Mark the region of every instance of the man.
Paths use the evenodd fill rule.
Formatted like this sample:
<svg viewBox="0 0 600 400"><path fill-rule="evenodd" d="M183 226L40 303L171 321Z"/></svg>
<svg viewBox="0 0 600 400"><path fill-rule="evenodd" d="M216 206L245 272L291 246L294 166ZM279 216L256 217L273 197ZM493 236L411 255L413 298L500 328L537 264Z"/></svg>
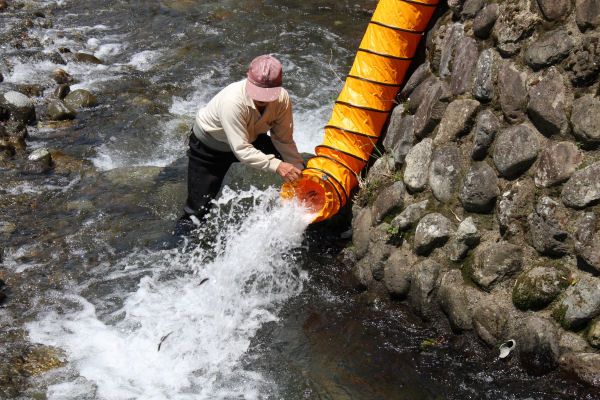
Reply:
<svg viewBox="0 0 600 400"><path fill-rule="evenodd" d="M282 67L278 60L268 55L262 55L252 60L246 79L231 84L223 89L205 106L198 111L190 138L189 148L188 181L188 196L184 209L184 219L201 219L208 211L210 201L217 195L225 175L233 162L240 161L253 167L278 173L285 181L290 182L300 178L304 163L293 139L293 123L291 102L287 91L282 88ZM270 130L270 136L265 133Z"/></svg>

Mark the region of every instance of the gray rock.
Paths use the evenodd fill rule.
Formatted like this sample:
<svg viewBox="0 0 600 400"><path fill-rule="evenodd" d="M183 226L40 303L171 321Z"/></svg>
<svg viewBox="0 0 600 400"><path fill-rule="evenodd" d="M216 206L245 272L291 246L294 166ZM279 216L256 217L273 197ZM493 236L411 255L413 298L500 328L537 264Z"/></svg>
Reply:
<svg viewBox="0 0 600 400"><path fill-rule="evenodd" d="M480 234L472 218L473 217L468 217L460 223L453 240L451 250L450 259L456 263L465 257L469 249L473 248L479 244L480 238Z"/></svg>
<svg viewBox="0 0 600 400"><path fill-rule="evenodd" d="M417 258L408 246L404 246L399 249L394 250L388 259L387 259L384 270L384 281L386 288L391 295L402 298L407 297L410 287L412 272L412 267L416 264Z"/></svg>
<svg viewBox="0 0 600 400"><path fill-rule="evenodd" d="M28 97L21 93L14 91L9 91L0 96L0 108L4 108L10 114L10 118L15 121L30 124L34 123L36 120L36 116L34 104Z"/></svg>
<svg viewBox="0 0 600 400"><path fill-rule="evenodd" d="M591 323L588 328L586 336L588 342L592 347L596 348L600 348L600 319L597 319Z"/></svg>
<svg viewBox="0 0 600 400"><path fill-rule="evenodd" d="M572 352L581 353L589 351L590 349L585 339L575 333L567 331L562 331L562 334L559 340L559 350L561 354Z"/></svg>
<svg viewBox="0 0 600 400"><path fill-rule="evenodd" d="M499 7L497 3L493 3L488 5L479 11L474 19L472 28L475 35L476 36L482 39L486 39L489 35L499 15Z"/></svg>
<svg viewBox="0 0 600 400"><path fill-rule="evenodd" d="M596 228L596 218L593 212L588 212L579 217L575 225L577 227L575 231L575 253L580 261L583 261L584 264L593 269L600 272L600 230Z"/></svg>
<svg viewBox="0 0 600 400"><path fill-rule="evenodd" d="M448 317L453 331L463 331L473 329L473 310L476 306L481 296L480 292L473 287L465 283L460 270L454 269L445 273L442 278L438 292L438 298L442 309Z"/></svg>
<svg viewBox="0 0 600 400"><path fill-rule="evenodd" d="M562 76L554 66L548 70L540 79L538 83L529 89L529 94L528 113L529 117L539 131L545 135L550 136L554 134L559 134L563 135L567 133L569 128L566 110L566 104L567 100L565 94L567 91L564 84Z"/></svg>
<svg viewBox="0 0 600 400"><path fill-rule="evenodd" d="M582 328L591 320L600 314L600 280L597 278L584 276L576 283L568 288L553 312L553 316L565 329L574 330L578 330Z"/></svg>
<svg viewBox="0 0 600 400"><path fill-rule="evenodd" d="M6 221L0 221L0 234L9 235L13 233L17 228L16 224Z"/></svg>
<svg viewBox="0 0 600 400"><path fill-rule="evenodd" d="M477 247L475 251L471 273L474 282L485 290L489 290L498 283L510 277L521 270L523 254L523 248L506 242L487 242Z"/></svg>
<svg viewBox="0 0 600 400"><path fill-rule="evenodd" d="M511 57L517 54L520 50L520 41L524 38L529 37L541 20L538 16L530 11L530 0L520 0L513 2L500 2L499 17L494 27L493 32L497 48L503 57Z"/></svg>
<svg viewBox="0 0 600 400"><path fill-rule="evenodd" d="M75 62L91 64L102 64L103 62L99 59L93 55L91 54L79 52L80 53L75 53L72 57Z"/></svg>
<svg viewBox="0 0 600 400"><path fill-rule="evenodd" d="M572 251L573 247L572 240L567 231L568 229L566 211L561 205L548 197L544 196L539 201L534 212L528 216L528 222L534 248L541 254L553 257L560 257Z"/></svg>
<svg viewBox="0 0 600 400"><path fill-rule="evenodd" d="M507 308L493 296L480 301L474 308L472 318L474 327L478 335L488 346L495 347L501 342L507 339L507 334L509 327L509 322L510 314Z"/></svg>
<svg viewBox="0 0 600 400"><path fill-rule="evenodd" d="M463 179L459 194L460 201L466 211L481 213L486 213L492 211L495 205L497 197L501 194L498 185L498 179L493 169L485 162L475 162Z"/></svg>
<svg viewBox="0 0 600 400"><path fill-rule="evenodd" d="M555 369L558 365L559 352L558 341L558 334L557 330L550 320L535 316L525 320L519 327L517 340L521 364L533 375L542 375Z"/></svg>
<svg viewBox="0 0 600 400"><path fill-rule="evenodd" d="M433 150L432 159L429 168L429 185L435 198L441 202L447 201L452 198L457 190L462 169L461 165L459 149L455 146L448 146Z"/></svg>
<svg viewBox="0 0 600 400"><path fill-rule="evenodd" d="M442 79L451 74L450 65L453 57L455 45L464 34L464 25L461 23L455 23L449 25L442 43L440 63L439 70L439 75Z"/></svg>
<svg viewBox="0 0 600 400"><path fill-rule="evenodd" d="M560 369L568 376L572 376L584 383L593 387L600 388L600 354L596 353L568 353L561 356L559 360Z"/></svg>
<svg viewBox="0 0 600 400"><path fill-rule="evenodd" d="M535 132L527 125L521 124L507 129L501 132L496 141L493 154L493 160L497 170L503 176L510 179L517 177L529 169L537 157L539 149L539 143Z"/></svg>
<svg viewBox="0 0 600 400"><path fill-rule="evenodd" d="M98 104L97 100L89 91L81 89L77 89L69 93L64 99L65 104L74 109L82 108L87 107L92 107Z"/></svg>
<svg viewBox="0 0 600 400"><path fill-rule="evenodd" d="M559 269L553 266L539 266L531 269L518 277L512 292L513 303L521 310L539 310L544 308L552 302L570 283L569 275L566 269Z"/></svg>
<svg viewBox="0 0 600 400"><path fill-rule="evenodd" d="M503 193L498 203L497 213L500 230L502 234L509 233L515 237L523 238L522 231L522 226L525 225L525 220L528 214L534 209L535 187L533 183L529 180L521 180L515 182L510 188Z"/></svg>
<svg viewBox="0 0 600 400"><path fill-rule="evenodd" d="M440 121L448 104L447 103L449 96L449 90L445 82L437 81L427 90L414 116L414 130L416 138L423 138L433 131Z"/></svg>
<svg viewBox="0 0 600 400"><path fill-rule="evenodd" d="M456 96L465 93L472 83L472 77L478 55L477 45L475 39L468 37L464 37L457 41L454 61L452 66L451 83L451 93Z"/></svg>
<svg viewBox="0 0 600 400"><path fill-rule="evenodd" d="M408 110L411 114L415 114L427 92L432 86L438 82L438 79L434 76L430 76L425 79L412 91L408 100Z"/></svg>
<svg viewBox="0 0 600 400"><path fill-rule="evenodd" d="M415 310L418 315L427 320L436 314L436 305L435 286L439 273L440 267L438 263L431 259L427 259L415 266L412 271L411 284L408 297L409 303Z"/></svg>
<svg viewBox="0 0 600 400"><path fill-rule="evenodd" d="M379 223L390 211L401 209L403 205L403 201L405 190L403 182L397 181L390 186L384 189L376 198L372 206L372 223Z"/></svg>
<svg viewBox="0 0 600 400"><path fill-rule="evenodd" d="M541 187L550 187L562 183L570 178L575 172L578 166L583 161L583 155L579 149L572 142L559 142L551 145L542 151L536 168L535 181L536 186Z"/></svg>
<svg viewBox="0 0 600 400"><path fill-rule="evenodd" d="M600 0L576 0L576 20L577 24L582 31L595 28L600 26Z"/></svg>
<svg viewBox="0 0 600 400"><path fill-rule="evenodd" d="M425 77L431 73L430 64L427 60L417 68L412 74L404 86L399 95L399 100L403 101L409 98L414 90L424 81Z"/></svg>
<svg viewBox="0 0 600 400"><path fill-rule="evenodd" d="M590 95L585 95L573 102L573 108L571 116L571 122L573 126L573 134L587 146L594 147L600 145L600 100Z"/></svg>
<svg viewBox="0 0 600 400"><path fill-rule="evenodd" d="M485 49L480 55L477 62L476 72L473 87L473 94L475 98L482 102L488 102L492 100L494 95L494 76L495 54L494 50L490 48L491 49Z"/></svg>
<svg viewBox="0 0 600 400"><path fill-rule="evenodd" d="M486 157L489 148L493 142L500 125L498 118L489 110L486 109L479 114L477 118L477 121L474 132L473 146L471 156L473 160L482 160Z"/></svg>
<svg viewBox="0 0 600 400"><path fill-rule="evenodd" d="M569 6L570 4L569 0L537 0L539 6L545 19L551 21L555 20L560 19L565 16L569 10Z"/></svg>
<svg viewBox="0 0 600 400"><path fill-rule="evenodd" d="M511 62L504 62L498 73L498 84L500 95L500 104L504 115L507 121L511 123L516 123L522 121L524 117L524 113L527 107L527 91L526 87L527 73L518 70Z"/></svg>
<svg viewBox="0 0 600 400"><path fill-rule="evenodd" d="M546 37L532 44L525 53L525 62L535 70L553 65L565 58L566 58L573 47L573 43L566 30L557 30Z"/></svg>
<svg viewBox="0 0 600 400"><path fill-rule="evenodd" d="M353 268L353 274L357 281L362 285L367 288L371 286L374 280L372 272L372 268L371 261L369 257L365 256L356 263Z"/></svg>
<svg viewBox="0 0 600 400"><path fill-rule="evenodd" d="M470 19L475 17L485 4L485 0L466 0L462 8L461 15L462 19Z"/></svg>
<svg viewBox="0 0 600 400"><path fill-rule="evenodd" d="M414 132L413 115L408 115L401 119L393 119L388 128L387 134L391 136L387 148L391 151L396 165L399 166L403 164L410 149L413 145L415 140ZM389 138L386 135L386 140Z"/></svg>
<svg viewBox="0 0 600 400"><path fill-rule="evenodd" d="M431 213L426 215L421 219L416 227L413 246L416 253L420 255L428 255L434 248L441 247L446 243L452 234L453 227L451 221L439 213Z"/></svg>
<svg viewBox="0 0 600 400"><path fill-rule="evenodd" d="M366 253L368 249L370 234L370 229L372 225L372 214L370 208L363 208L352 221L353 234L352 241L356 249L356 254L358 258L362 258Z"/></svg>
<svg viewBox="0 0 600 400"><path fill-rule="evenodd" d="M394 160L386 154L382 155L384 156L378 158L369 169L368 173L366 178L368 183L373 183L381 180L391 175L392 170L394 165Z"/></svg>
<svg viewBox="0 0 600 400"><path fill-rule="evenodd" d="M478 101L470 99L457 99L449 104L444 113L436 136L433 142L437 145L445 144L455 140L461 135L469 132L473 124L476 113L480 105Z"/></svg>
<svg viewBox="0 0 600 400"><path fill-rule="evenodd" d="M47 110L49 119L54 120L67 120L76 118L77 112L60 100L52 100L48 106Z"/></svg>
<svg viewBox="0 0 600 400"><path fill-rule="evenodd" d="M468 0L448 0L447 2L448 6L453 13L456 17L459 17L462 10L464 3Z"/></svg>
<svg viewBox="0 0 600 400"><path fill-rule="evenodd" d="M26 164L25 171L29 173L34 173L38 174L48 172L52 167L52 161L51 156L48 150L44 148L39 148L34 151L29 155L28 159L28 163Z"/></svg>
<svg viewBox="0 0 600 400"><path fill-rule="evenodd" d="M401 231L405 230L409 228L419 220L425 211L429 200L423 200L423 201L407 206L404 210L391 221L391 226L397 228Z"/></svg>
<svg viewBox="0 0 600 400"><path fill-rule="evenodd" d="M403 105L398 105L393 108L383 142L383 147L387 150L391 149L392 143L396 140L396 136L398 132L398 128L400 124L400 122L403 118L403 114L405 110Z"/></svg>
<svg viewBox="0 0 600 400"><path fill-rule="evenodd" d="M562 188L561 198L564 204L570 207L578 209L586 207L599 201L600 199L600 161L575 172Z"/></svg>
<svg viewBox="0 0 600 400"><path fill-rule="evenodd" d="M586 85L592 83L600 71L600 39L597 37L593 37L585 36L581 42L573 50L566 60L566 66L570 80L576 86Z"/></svg>
<svg viewBox="0 0 600 400"><path fill-rule="evenodd" d="M389 244L390 235L387 228L390 224L381 224L371 231L369 245L367 255L363 258L368 260L369 268L371 269L371 273L374 280L381 281L384 279L385 262L395 248L395 247Z"/></svg>
<svg viewBox="0 0 600 400"><path fill-rule="evenodd" d="M410 149L410 150L406 157L406 166L404 174L404 182L409 190L413 192L418 192L424 190L427 184L428 178L428 173L431 159L433 142L432 138L425 138Z"/></svg>

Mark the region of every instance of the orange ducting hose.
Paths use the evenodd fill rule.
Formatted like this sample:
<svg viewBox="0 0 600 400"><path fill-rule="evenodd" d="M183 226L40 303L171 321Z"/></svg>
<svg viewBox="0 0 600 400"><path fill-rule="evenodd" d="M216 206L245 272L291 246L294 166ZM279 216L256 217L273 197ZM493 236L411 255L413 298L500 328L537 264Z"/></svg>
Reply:
<svg viewBox="0 0 600 400"><path fill-rule="evenodd" d="M367 163L374 146L392 109L394 100L422 36L439 0L380 0L358 50L353 65L334 107L331 119L325 128L325 138L323 143L315 148L316 156L310 159L302 173L302 178L294 182L284 184L281 193L282 197L288 199L296 198L318 214L313 222L324 220L334 215L347 203L351 191L358 183L358 176Z"/></svg>

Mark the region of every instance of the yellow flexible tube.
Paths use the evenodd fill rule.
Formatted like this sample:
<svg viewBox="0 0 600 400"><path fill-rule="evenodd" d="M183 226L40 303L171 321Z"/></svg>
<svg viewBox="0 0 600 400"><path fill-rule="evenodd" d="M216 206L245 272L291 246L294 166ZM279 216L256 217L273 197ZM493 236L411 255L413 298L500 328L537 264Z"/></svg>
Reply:
<svg viewBox="0 0 600 400"><path fill-rule="evenodd" d="M281 192L283 198L300 200L317 214L314 223L333 216L347 203L351 191L358 183L358 176L368 161L373 148L392 109L394 100L422 36L439 0L380 0L365 33L344 86L334 106L331 119L325 128L324 142L315 148L316 156L310 159L299 180L283 185Z"/></svg>

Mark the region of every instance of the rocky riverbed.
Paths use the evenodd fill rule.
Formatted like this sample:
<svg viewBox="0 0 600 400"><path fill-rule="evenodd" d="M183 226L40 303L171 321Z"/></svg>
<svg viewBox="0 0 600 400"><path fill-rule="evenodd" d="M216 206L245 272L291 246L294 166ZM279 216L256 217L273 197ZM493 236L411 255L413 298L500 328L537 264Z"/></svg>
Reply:
<svg viewBox="0 0 600 400"><path fill-rule="evenodd" d="M449 9L441 14L426 36L426 61L414 72L400 94L383 141L384 151L371 168L353 206L353 248L345 256L355 264L355 274L369 291L406 303L426 321L446 323L453 332L473 332L492 349L513 338L517 343L513 356L534 376L559 369L564 375L600 388L600 212L600 36L599 1L589 0L568 1L526 0L507 2L448 0Z"/></svg>

